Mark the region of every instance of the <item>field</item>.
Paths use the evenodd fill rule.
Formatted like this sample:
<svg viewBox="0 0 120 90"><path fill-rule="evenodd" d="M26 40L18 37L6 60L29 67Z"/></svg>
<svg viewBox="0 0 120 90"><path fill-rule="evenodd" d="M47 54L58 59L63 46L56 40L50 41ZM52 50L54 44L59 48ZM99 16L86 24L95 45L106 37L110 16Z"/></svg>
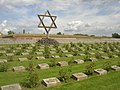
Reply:
<svg viewBox="0 0 120 90"><path fill-rule="evenodd" d="M120 42L98 42L96 43L73 43L61 44L57 46L52 45L48 46L41 45L37 43L35 44L4 44L0 45L0 60L1 64L0 69L0 86L8 85L17 83L21 84L22 81L28 76L29 72L29 70L25 69L25 71L14 71L13 73L13 67L20 66L24 66L25 68L29 68L29 64L32 63L35 71L38 75L39 76L38 85L36 88L27 88L22 86L23 90L71 90L69 89L78 90L111 90L115 89L116 90L120 90L120 80L119 75L120 77L120 72L110 69L111 66L116 65L120 66ZM102 68L107 70L109 72L106 74L101 76L94 73L91 75L88 74L89 77L85 80L77 81L71 78L68 79L70 80L65 81L61 81L61 85L59 85L52 87L46 87L40 83L42 80L47 78L56 77L60 77L59 72L62 70L66 70L71 69L70 76L75 73L79 73L82 72L86 73L86 67L90 65L91 63L94 64L93 70L94 69ZM46 69L42 69L36 68L38 64L42 64L43 63L47 63L50 67ZM59 66L57 63L61 61L65 61L68 62L68 66ZM82 63L78 64L73 61L75 60L79 60L79 59L84 61L84 63ZM7 69L5 72L2 67L3 67L3 63L6 67L7 65ZM7 62L2 63L5 59ZM26 58L25 60L22 58Z"/></svg>

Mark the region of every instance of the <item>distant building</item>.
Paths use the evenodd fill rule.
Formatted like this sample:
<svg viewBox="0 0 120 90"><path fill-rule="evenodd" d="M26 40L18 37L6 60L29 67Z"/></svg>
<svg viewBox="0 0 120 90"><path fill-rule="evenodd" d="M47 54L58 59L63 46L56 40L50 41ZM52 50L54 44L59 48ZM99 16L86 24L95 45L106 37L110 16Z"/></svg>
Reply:
<svg viewBox="0 0 120 90"><path fill-rule="evenodd" d="M23 29L23 34L25 34L25 29Z"/></svg>

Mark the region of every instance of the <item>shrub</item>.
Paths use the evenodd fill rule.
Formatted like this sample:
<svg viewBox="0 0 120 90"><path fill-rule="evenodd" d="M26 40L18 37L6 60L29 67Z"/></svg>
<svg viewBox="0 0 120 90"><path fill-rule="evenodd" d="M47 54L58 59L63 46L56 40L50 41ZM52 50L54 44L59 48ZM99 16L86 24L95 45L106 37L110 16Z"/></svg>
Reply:
<svg viewBox="0 0 120 90"><path fill-rule="evenodd" d="M96 53L95 54L95 58L100 59L102 58L100 53L98 52Z"/></svg>
<svg viewBox="0 0 120 90"><path fill-rule="evenodd" d="M108 71L112 70L111 69L111 62L110 61L106 61L103 65L103 69L107 70Z"/></svg>
<svg viewBox="0 0 120 90"><path fill-rule="evenodd" d="M37 86L39 81L39 78L37 74L34 70L33 65L31 62L29 65L28 71L29 69L29 74L25 80L21 82L22 86L29 88L33 88Z"/></svg>
<svg viewBox="0 0 120 90"><path fill-rule="evenodd" d="M6 63L0 63L0 72L7 72L8 67Z"/></svg>
<svg viewBox="0 0 120 90"><path fill-rule="evenodd" d="M90 56L89 55L85 55L84 58L85 61L89 61Z"/></svg>
<svg viewBox="0 0 120 90"><path fill-rule="evenodd" d="M93 75L94 73L94 68L95 64L92 62L86 66L85 74L86 73L88 75Z"/></svg>
<svg viewBox="0 0 120 90"><path fill-rule="evenodd" d="M55 67L57 63L56 64L56 59L54 58L50 60L50 65L49 63L50 67Z"/></svg>
<svg viewBox="0 0 120 90"><path fill-rule="evenodd" d="M71 67L64 69L60 69L59 72L59 77L58 77L60 81L67 82L70 80L71 74L72 70L71 72Z"/></svg>
<svg viewBox="0 0 120 90"><path fill-rule="evenodd" d="M13 61L13 56L9 56L8 58L9 60L8 59L9 62Z"/></svg>
<svg viewBox="0 0 120 90"><path fill-rule="evenodd" d="M108 57L110 58L114 57L112 55L112 53L108 53Z"/></svg>

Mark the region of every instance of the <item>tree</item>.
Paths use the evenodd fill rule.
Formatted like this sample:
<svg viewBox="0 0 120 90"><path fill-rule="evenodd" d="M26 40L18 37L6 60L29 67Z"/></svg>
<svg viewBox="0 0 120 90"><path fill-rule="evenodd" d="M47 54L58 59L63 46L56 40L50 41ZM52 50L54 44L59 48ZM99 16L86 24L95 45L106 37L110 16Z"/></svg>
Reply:
<svg viewBox="0 0 120 90"><path fill-rule="evenodd" d="M62 33L60 32L58 32L57 35L62 35Z"/></svg>
<svg viewBox="0 0 120 90"><path fill-rule="evenodd" d="M120 38L120 35L117 33L113 33L112 36L114 38Z"/></svg>
<svg viewBox="0 0 120 90"><path fill-rule="evenodd" d="M15 34L13 31L8 31L8 35Z"/></svg>

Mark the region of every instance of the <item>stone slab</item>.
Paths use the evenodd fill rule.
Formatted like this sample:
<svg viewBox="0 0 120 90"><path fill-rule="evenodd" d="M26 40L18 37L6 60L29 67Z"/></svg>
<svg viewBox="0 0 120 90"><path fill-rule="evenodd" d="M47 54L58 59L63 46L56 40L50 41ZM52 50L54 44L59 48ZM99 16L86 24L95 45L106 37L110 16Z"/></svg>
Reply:
<svg viewBox="0 0 120 90"><path fill-rule="evenodd" d="M5 59L0 59L0 63L6 63L8 61Z"/></svg>
<svg viewBox="0 0 120 90"><path fill-rule="evenodd" d="M50 87L58 85L61 83L56 77L52 77L52 78L43 79L42 82L42 84L46 86L46 87Z"/></svg>
<svg viewBox="0 0 120 90"><path fill-rule="evenodd" d="M29 53L27 52L23 52L22 55L29 55Z"/></svg>
<svg viewBox="0 0 120 90"><path fill-rule="evenodd" d="M38 55L43 54L43 52L36 52L34 53Z"/></svg>
<svg viewBox="0 0 120 90"><path fill-rule="evenodd" d="M25 67L23 66L15 66L17 67L13 67L12 71L13 69L13 72L20 72L25 71Z"/></svg>
<svg viewBox="0 0 120 90"><path fill-rule="evenodd" d="M45 59L45 57L43 56L37 56L36 59Z"/></svg>
<svg viewBox="0 0 120 90"><path fill-rule="evenodd" d="M95 58L89 58L89 60L93 62L98 60Z"/></svg>
<svg viewBox="0 0 120 90"><path fill-rule="evenodd" d="M60 56L56 55L55 56L53 55L50 57L55 58L60 58Z"/></svg>
<svg viewBox="0 0 120 90"><path fill-rule="evenodd" d="M73 61L78 64L84 63L84 60L78 59Z"/></svg>
<svg viewBox="0 0 120 90"><path fill-rule="evenodd" d="M103 59L109 59L109 57L107 56L102 56Z"/></svg>
<svg viewBox="0 0 120 90"><path fill-rule="evenodd" d="M57 63L59 64L57 65L62 66L68 66L68 62L64 61L62 61Z"/></svg>
<svg viewBox="0 0 120 90"><path fill-rule="evenodd" d="M82 73L74 73L76 74L72 74L72 78L78 81L85 79L89 78L88 77L86 74Z"/></svg>
<svg viewBox="0 0 120 90"><path fill-rule="evenodd" d="M116 65L112 66L111 65L111 69L115 70L116 71L120 71L120 67Z"/></svg>
<svg viewBox="0 0 120 90"><path fill-rule="evenodd" d="M73 57L73 55L71 54L65 54L66 57Z"/></svg>
<svg viewBox="0 0 120 90"><path fill-rule="evenodd" d="M19 61L25 61L29 59L26 58L18 58Z"/></svg>
<svg viewBox="0 0 120 90"><path fill-rule="evenodd" d="M95 69L94 72L100 75L108 74L107 73L107 71L103 69Z"/></svg>
<svg viewBox="0 0 120 90"><path fill-rule="evenodd" d="M117 55L113 55L114 58L118 58L118 56Z"/></svg>
<svg viewBox="0 0 120 90"><path fill-rule="evenodd" d="M18 84L13 84L9 85L1 86L1 89L0 90L22 90L21 86Z"/></svg>
<svg viewBox="0 0 120 90"><path fill-rule="evenodd" d="M13 53L7 53L6 56L13 56L15 54Z"/></svg>
<svg viewBox="0 0 120 90"><path fill-rule="evenodd" d="M49 67L50 66L46 63L41 63L43 64L39 64L38 63L37 68L42 69L48 69Z"/></svg>

